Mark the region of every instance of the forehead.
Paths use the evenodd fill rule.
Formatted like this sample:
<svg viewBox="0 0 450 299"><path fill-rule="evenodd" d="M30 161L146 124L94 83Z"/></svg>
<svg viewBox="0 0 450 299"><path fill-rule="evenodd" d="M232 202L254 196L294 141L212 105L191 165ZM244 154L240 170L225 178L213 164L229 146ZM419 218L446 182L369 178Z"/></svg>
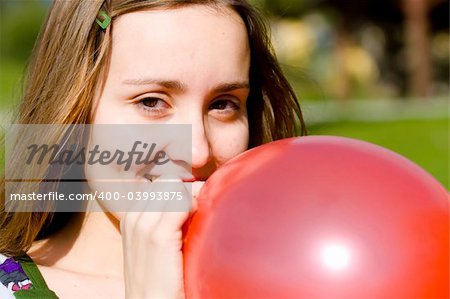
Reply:
<svg viewBox="0 0 450 299"><path fill-rule="evenodd" d="M230 8L214 8L202 5L189 5L181 8L161 10L146 10L126 14L118 18L114 24L110 72L120 79L127 79L132 75L148 75L162 77L183 77L187 80L197 77L210 77L212 72L223 79L234 79L238 76L248 75L250 53L245 25L239 15Z"/></svg>

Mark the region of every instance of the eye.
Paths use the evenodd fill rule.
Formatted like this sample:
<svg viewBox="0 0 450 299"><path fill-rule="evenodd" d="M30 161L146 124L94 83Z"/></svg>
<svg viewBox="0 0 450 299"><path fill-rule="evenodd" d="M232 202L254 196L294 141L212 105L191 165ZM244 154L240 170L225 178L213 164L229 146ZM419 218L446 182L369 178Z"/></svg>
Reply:
<svg viewBox="0 0 450 299"><path fill-rule="evenodd" d="M233 113L240 110L240 106L233 101L228 99L219 99L212 103L209 107L210 110L215 110L220 113Z"/></svg>
<svg viewBox="0 0 450 299"><path fill-rule="evenodd" d="M162 99L154 98L145 98L141 100L142 105L144 105L146 107L153 108L157 106L161 100Z"/></svg>
<svg viewBox="0 0 450 299"><path fill-rule="evenodd" d="M147 97L137 100L136 104L144 113L149 114L161 115L167 112L167 110L171 108L169 104L167 104L167 102L160 98L156 97Z"/></svg>

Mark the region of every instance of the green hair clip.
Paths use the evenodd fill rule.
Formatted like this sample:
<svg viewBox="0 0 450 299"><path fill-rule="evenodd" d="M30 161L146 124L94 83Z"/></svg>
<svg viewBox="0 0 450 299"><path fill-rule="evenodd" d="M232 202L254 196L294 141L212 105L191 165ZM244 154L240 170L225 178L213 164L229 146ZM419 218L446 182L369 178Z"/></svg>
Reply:
<svg viewBox="0 0 450 299"><path fill-rule="evenodd" d="M111 17L103 10L99 10L99 15L103 17L103 21L100 21L97 17L96 20L97 24L103 29L105 30L109 25L111 22Z"/></svg>

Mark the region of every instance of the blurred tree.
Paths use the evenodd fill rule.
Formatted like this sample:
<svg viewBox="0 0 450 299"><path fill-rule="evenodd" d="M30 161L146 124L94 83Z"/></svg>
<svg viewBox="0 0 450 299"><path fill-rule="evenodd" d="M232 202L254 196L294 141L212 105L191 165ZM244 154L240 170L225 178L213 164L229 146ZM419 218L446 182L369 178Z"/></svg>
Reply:
<svg viewBox="0 0 450 299"><path fill-rule="evenodd" d="M407 53L408 68L409 74L408 83L410 95L425 98L429 96L431 87L431 72L430 41L430 33L429 14L432 8L445 1L440 0L403 0L403 10L405 17L405 46Z"/></svg>
<svg viewBox="0 0 450 299"><path fill-rule="evenodd" d="M367 24L374 24L383 31L386 38L385 49L386 54L382 61L378 61L383 71L383 77L395 82L399 86L402 95L411 95L424 98L429 95L432 84L432 67L439 67L431 65L430 48L430 28L434 28L436 23L448 30L449 11L448 6L449 0L308 0L258 0L275 17L301 17L313 11L321 12L332 22L335 29L334 47L336 67L342 74L339 78L337 97L346 98L350 95L351 80L344 71L345 67L344 58L354 42L355 36L362 27Z"/></svg>
<svg viewBox="0 0 450 299"><path fill-rule="evenodd" d="M275 1L267 0L261 0L261 3L265 5L268 10L273 14L277 16L288 17L297 17L302 14L309 10L310 8L314 6L317 1L313 0L298 0L294 1L290 0L279 0Z"/></svg>

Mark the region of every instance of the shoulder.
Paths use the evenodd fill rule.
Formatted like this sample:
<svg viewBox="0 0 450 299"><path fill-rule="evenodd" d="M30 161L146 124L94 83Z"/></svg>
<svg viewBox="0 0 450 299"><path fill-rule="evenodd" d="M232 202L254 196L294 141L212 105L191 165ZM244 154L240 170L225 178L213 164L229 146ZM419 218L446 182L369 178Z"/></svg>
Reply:
<svg viewBox="0 0 450 299"><path fill-rule="evenodd" d="M27 290L33 288L32 283L27 275L23 269L20 263L17 259L4 255L0 253L0 290L1 298L14 298L13 293L20 290Z"/></svg>

